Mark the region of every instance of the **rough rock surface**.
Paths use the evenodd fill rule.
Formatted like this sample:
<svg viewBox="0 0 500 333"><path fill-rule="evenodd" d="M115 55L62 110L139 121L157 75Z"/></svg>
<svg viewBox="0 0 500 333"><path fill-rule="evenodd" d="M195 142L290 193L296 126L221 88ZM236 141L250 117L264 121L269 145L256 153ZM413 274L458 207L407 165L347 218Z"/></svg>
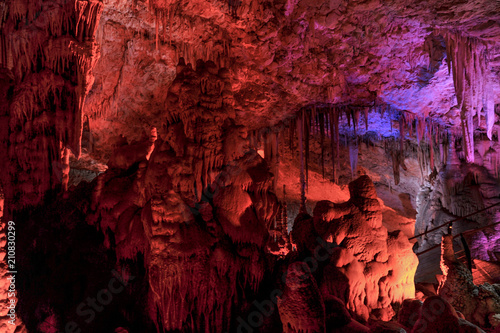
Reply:
<svg viewBox="0 0 500 333"><path fill-rule="evenodd" d="M367 320L369 316L386 320L391 319L394 314L391 304L400 303L406 298L414 297L415 292L413 278L418 262L406 237L400 232L388 233L386 228L382 225L382 216L374 185L368 176L362 176L348 185L352 196L348 202L337 204L326 201L319 202L314 211L314 217L300 216L296 219L292 233L292 239L297 245L298 249L308 249L312 254L319 239L323 241L333 242L339 246L332 251L331 258L319 286L326 298L331 295L342 299L346 304L348 309L353 312L362 320Z"/></svg>
<svg viewBox="0 0 500 333"><path fill-rule="evenodd" d="M495 320L489 321L500 313L500 296L493 286L487 283L477 286L473 282L471 271L462 263L456 260L452 242L452 235L443 236L442 251L441 268L443 272L444 278L440 285L438 292L445 300L449 301L452 306L463 314L466 319L482 327L488 327L497 326L498 324Z"/></svg>
<svg viewBox="0 0 500 333"><path fill-rule="evenodd" d="M431 296L424 302L417 321L411 332L413 333L422 332L429 332L433 333L444 332L458 332L463 333L467 332L476 333L484 333L484 331L478 327L463 319L459 318L454 308L443 298L439 296Z"/></svg>

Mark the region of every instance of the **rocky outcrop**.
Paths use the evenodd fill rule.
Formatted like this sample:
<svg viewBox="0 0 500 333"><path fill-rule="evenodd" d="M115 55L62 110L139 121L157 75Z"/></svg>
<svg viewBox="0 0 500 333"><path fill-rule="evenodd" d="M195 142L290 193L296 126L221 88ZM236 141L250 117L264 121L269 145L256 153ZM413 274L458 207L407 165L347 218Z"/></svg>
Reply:
<svg viewBox="0 0 500 333"><path fill-rule="evenodd" d="M283 325L283 332L289 333L300 332L320 333L325 331L325 305L321 294L317 284L307 265L303 265L301 261L290 264L286 273L285 284L285 288L281 297L279 298L277 303L281 321Z"/></svg>
<svg viewBox="0 0 500 333"><path fill-rule="evenodd" d="M439 295L449 302L456 310L461 312L466 319L484 328L499 326L495 318L500 312L500 296L495 288L491 285L487 283L477 286L474 284L471 271L462 263L457 260L453 248L452 235L443 236L442 249L441 267L444 277L438 290Z"/></svg>
<svg viewBox="0 0 500 333"><path fill-rule="evenodd" d="M178 76L168 93L167 108L175 110L160 131L162 139L158 138L154 129L150 138L138 143L119 147L110 160L110 171L98 177L93 198L101 230L107 230L116 243L117 259L133 258L139 253L144 253L149 283L149 316L159 329L173 330L218 331L229 329L234 304L244 305L244 300L239 295L248 291L256 293L265 271L264 249L268 236L268 228L277 211L277 199L271 191L273 182L266 163L257 153L245 150L245 132L231 129L230 92L224 85L224 69L217 69L213 63L199 62L196 71L180 62ZM125 194L117 196L118 191Z"/></svg>
<svg viewBox="0 0 500 333"><path fill-rule="evenodd" d="M469 322L459 317L459 316L453 307L444 299L439 296L431 296L424 301L424 302L418 318L413 328L412 333L425 332L435 333L442 332L458 332L463 333L467 332L474 333L484 333L485 331Z"/></svg>
<svg viewBox="0 0 500 333"><path fill-rule="evenodd" d="M394 314L391 304L400 303L406 298L414 297L413 277L417 266L417 259L406 236L399 232L389 234L382 224L382 215L374 186L369 177L363 176L349 184L351 199L347 202L339 204L323 201L317 204L312 217L300 216L296 219L292 233L292 240L296 243L299 250L309 250L312 254L318 240L332 242L339 245L333 251L319 284L324 297L334 296L343 300L349 310L362 320L367 320L370 316L387 320L391 319Z"/></svg>

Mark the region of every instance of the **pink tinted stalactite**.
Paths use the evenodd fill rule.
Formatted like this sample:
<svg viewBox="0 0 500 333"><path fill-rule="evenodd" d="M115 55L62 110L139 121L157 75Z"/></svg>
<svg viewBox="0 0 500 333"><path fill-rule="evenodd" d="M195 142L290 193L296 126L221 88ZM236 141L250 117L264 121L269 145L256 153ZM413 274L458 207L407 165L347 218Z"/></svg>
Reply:
<svg viewBox="0 0 500 333"><path fill-rule="evenodd" d="M417 142L420 143L420 142L423 138L423 137L425 130L425 123L422 117L417 117L416 129L417 135Z"/></svg>
<svg viewBox="0 0 500 333"><path fill-rule="evenodd" d="M485 110L487 136L491 141L493 126L495 122L495 117L493 97L491 93L491 85L489 82L489 73L486 69L487 65L488 50L485 44L477 39L465 37L456 33L448 32L445 33L448 69L452 71L456 96L461 115L462 134L465 141L464 148L465 156L468 162L474 163L474 131L473 118L477 115L481 127L481 110Z"/></svg>
<svg viewBox="0 0 500 333"><path fill-rule="evenodd" d="M474 163L474 131L473 120L469 113L465 113L465 107L462 108L463 111L461 115L462 134L463 142L463 148L467 162Z"/></svg>
<svg viewBox="0 0 500 333"><path fill-rule="evenodd" d="M427 137L429 141L430 159L430 165L431 173L434 169L434 146L433 142L434 140L433 131L433 127L431 123L428 123L427 126Z"/></svg>

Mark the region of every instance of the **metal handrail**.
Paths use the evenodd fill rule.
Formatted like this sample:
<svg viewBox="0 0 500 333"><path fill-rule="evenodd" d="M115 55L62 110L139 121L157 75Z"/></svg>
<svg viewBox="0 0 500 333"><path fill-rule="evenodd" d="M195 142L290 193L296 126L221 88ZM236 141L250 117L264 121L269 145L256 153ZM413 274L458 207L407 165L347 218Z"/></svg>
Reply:
<svg viewBox="0 0 500 333"><path fill-rule="evenodd" d="M493 207L500 205L500 202L497 202L497 203L477 211L461 217L455 219L447 222L441 225L426 231L425 232L418 235L416 235L408 239L411 240L417 238L439 229L445 226L447 226L453 223L466 218L477 214L487 210Z"/></svg>
<svg viewBox="0 0 500 333"><path fill-rule="evenodd" d="M453 236L453 240L461 235L469 233L474 233L493 226L500 224L500 221L485 226L473 229L468 230L461 233ZM418 256L431 251L441 246L441 244L438 244L436 245L416 254Z"/></svg>

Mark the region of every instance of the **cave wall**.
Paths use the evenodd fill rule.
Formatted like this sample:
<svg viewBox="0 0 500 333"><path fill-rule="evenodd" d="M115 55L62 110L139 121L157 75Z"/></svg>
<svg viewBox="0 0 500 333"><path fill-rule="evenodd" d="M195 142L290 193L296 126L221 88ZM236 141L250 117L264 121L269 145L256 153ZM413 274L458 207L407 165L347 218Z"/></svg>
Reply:
<svg viewBox="0 0 500 333"><path fill-rule="evenodd" d="M97 1L39 2L7 1L1 5L1 51L0 64L2 68L2 91L3 161L7 171L2 176L8 211L14 209L41 203L48 191L67 186L68 165L66 148L71 149L75 155L79 157L83 120L83 109L85 97L93 83L92 69L99 54L99 46L93 39L102 9L102 2Z"/></svg>

